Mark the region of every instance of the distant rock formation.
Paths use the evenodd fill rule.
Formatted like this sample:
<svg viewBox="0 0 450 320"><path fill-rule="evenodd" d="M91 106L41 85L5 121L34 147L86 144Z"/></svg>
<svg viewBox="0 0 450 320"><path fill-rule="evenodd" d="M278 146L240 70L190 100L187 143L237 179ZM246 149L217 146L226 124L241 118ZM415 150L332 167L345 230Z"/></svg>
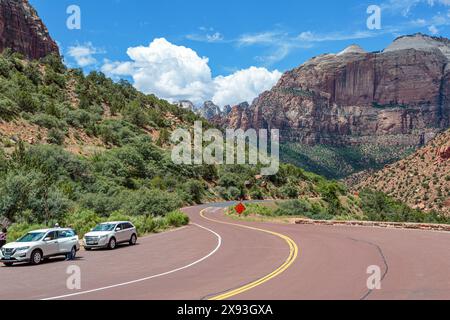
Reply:
<svg viewBox="0 0 450 320"><path fill-rule="evenodd" d="M29 4L28 0L0 0L0 51L10 47L14 52L18 52L30 59L38 59L46 56L52 53L59 55L59 50L57 45L50 36L46 27L38 16L34 8Z"/></svg>
<svg viewBox="0 0 450 320"><path fill-rule="evenodd" d="M207 101L202 104L204 105L199 106L195 106L191 101L187 100L180 100L174 104L182 108L192 111L197 114L214 123L220 125L222 125L227 116L232 113L234 108L247 109L249 108L249 105L246 101L234 107L227 105L222 108L215 104L211 101Z"/></svg>
<svg viewBox="0 0 450 320"><path fill-rule="evenodd" d="M273 89L261 94L248 109L234 108L226 118L220 121L226 127L253 128L275 128L281 130L281 138L285 141L309 144L351 145L382 141L387 144L410 146L418 146L430 140L440 131L449 127L450 117L450 39L433 37L419 34L397 38L384 52L368 53L354 44L338 54L327 54L315 57L296 69L286 72Z"/></svg>
<svg viewBox="0 0 450 320"><path fill-rule="evenodd" d="M174 104L181 108L195 112L195 107L193 103L191 101L187 100L182 100L177 102Z"/></svg>
<svg viewBox="0 0 450 320"><path fill-rule="evenodd" d="M199 114L205 118L206 119L210 120L214 118L222 116L222 112L219 106L215 105L212 101L207 101L202 105L204 106L199 109Z"/></svg>

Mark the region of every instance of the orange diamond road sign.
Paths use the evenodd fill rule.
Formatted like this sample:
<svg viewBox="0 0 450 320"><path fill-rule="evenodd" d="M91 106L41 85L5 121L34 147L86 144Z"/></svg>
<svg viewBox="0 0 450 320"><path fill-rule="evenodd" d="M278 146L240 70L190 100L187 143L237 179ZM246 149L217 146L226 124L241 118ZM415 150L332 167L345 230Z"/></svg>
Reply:
<svg viewBox="0 0 450 320"><path fill-rule="evenodd" d="M246 208L244 204L243 203L239 203L235 208L236 212L240 215L245 212Z"/></svg>

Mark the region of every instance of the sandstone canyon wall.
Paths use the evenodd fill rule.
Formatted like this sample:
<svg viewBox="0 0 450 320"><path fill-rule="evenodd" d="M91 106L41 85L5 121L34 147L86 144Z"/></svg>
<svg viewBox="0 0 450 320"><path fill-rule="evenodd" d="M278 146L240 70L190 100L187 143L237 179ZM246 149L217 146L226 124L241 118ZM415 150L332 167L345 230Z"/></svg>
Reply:
<svg viewBox="0 0 450 320"><path fill-rule="evenodd" d="M27 0L0 0L0 52L7 48L11 49L15 52L21 53L30 59L38 59L46 56L52 53L59 54L58 47L53 39L51 38L47 29Z"/></svg>
<svg viewBox="0 0 450 320"><path fill-rule="evenodd" d="M299 142L312 145L317 144L348 145L373 142L389 144L412 145L420 145L432 138L441 130L449 127L450 109L450 39L438 38L418 34L399 38L381 53L367 53L358 46L352 46L338 54L327 54L316 57L297 68L284 74L275 87L270 91L262 93L247 110L239 106L233 108L227 118L222 119L222 125L244 129L275 128L281 130L281 136L284 141Z"/></svg>

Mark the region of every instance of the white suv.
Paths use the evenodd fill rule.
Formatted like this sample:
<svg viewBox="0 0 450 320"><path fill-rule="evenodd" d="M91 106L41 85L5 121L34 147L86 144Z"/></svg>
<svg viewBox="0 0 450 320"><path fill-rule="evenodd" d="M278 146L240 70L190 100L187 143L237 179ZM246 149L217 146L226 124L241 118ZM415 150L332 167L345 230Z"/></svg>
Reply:
<svg viewBox="0 0 450 320"><path fill-rule="evenodd" d="M137 241L137 232L135 226L131 222L121 221L119 222L110 222L99 224L88 233L84 235L83 244L85 250L89 250L97 248L107 248L112 250L116 248L118 244L124 243L128 243L131 245L135 245Z"/></svg>
<svg viewBox="0 0 450 320"><path fill-rule="evenodd" d="M71 229L57 228L52 229L47 229L32 231L22 237L15 242L7 244L1 249L0 256L0 262L7 266L11 266L15 263L29 262L34 265L40 264L45 259L57 256L70 256L74 259L77 252L80 248L79 239L75 232Z"/></svg>

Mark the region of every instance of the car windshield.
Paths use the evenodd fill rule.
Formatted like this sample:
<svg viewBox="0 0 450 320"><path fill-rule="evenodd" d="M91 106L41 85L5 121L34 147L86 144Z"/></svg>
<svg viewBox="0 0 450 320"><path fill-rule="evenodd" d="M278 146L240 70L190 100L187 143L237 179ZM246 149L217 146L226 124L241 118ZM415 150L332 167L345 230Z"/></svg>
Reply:
<svg viewBox="0 0 450 320"><path fill-rule="evenodd" d="M115 227L115 224L100 224L96 226L92 231L96 232L109 231L113 231Z"/></svg>
<svg viewBox="0 0 450 320"><path fill-rule="evenodd" d="M40 240L44 237L45 233L36 232L36 233L31 232L29 233L17 240L17 242L21 243L26 242L35 242Z"/></svg>

